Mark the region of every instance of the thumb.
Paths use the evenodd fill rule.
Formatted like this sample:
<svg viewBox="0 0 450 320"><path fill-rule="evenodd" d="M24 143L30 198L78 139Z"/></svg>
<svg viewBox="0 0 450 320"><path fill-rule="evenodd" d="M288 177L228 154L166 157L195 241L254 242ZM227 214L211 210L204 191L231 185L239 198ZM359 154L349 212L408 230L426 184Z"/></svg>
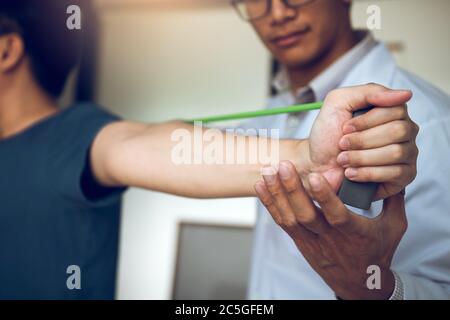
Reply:
<svg viewBox="0 0 450 320"><path fill-rule="evenodd" d="M354 217L338 197L326 180L321 174L316 173L312 173L308 176L308 180L311 197L315 200L320 207L327 221L331 226L344 232L352 232L358 227Z"/></svg>
<svg viewBox="0 0 450 320"><path fill-rule="evenodd" d="M336 104L340 105L345 108L348 112L352 112L366 108L371 105L378 107L391 107L405 104L406 102L410 100L412 96L412 92L408 90L396 90L390 89L378 84L371 83L371 84L340 88L334 90L330 92L325 100L325 105L337 106Z"/></svg>
<svg viewBox="0 0 450 320"><path fill-rule="evenodd" d="M369 86L373 88L370 93L368 93L367 97L367 101L368 105L373 105L379 107L391 107L406 104L412 97L412 92L408 90L395 90L384 87L380 85L372 84L367 86Z"/></svg>

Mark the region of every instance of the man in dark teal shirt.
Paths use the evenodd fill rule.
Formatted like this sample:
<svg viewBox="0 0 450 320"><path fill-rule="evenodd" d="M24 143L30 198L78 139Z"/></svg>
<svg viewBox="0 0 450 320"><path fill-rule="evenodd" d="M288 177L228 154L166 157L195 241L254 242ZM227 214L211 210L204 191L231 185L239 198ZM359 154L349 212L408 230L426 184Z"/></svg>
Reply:
<svg viewBox="0 0 450 320"><path fill-rule="evenodd" d="M120 201L121 188L102 188L93 182L91 173L86 165L86 157L93 139L100 129L117 118L90 104L81 104L69 108L59 113L46 118L10 137L0 140L0 249L0 298L12 299L17 298L83 298L112 299L114 295L119 225ZM66 280L72 273L66 273L68 267L74 265L80 268L82 277L81 290L68 290Z"/></svg>
<svg viewBox="0 0 450 320"><path fill-rule="evenodd" d="M67 7L78 2L73 0L2 0L0 4L0 299L114 299L120 214L120 197L127 185L192 197L214 197L255 196L254 184L260 179L260 170L269 163L263 161L238 163L180 164L173 160L172 153L177 144L172 137L175 131L190 136L194 136L194 126L179 122L152 125L123 121L90 103L80 103L65 109L58 108L55 101L60 94L69 73L78 62L81 31L69 30L66 25ZM332 173L332 182L339 185L344 170L333 160L339 155L338 142L342 137L341 128L351 117L352 107L363 108L367 102L383 107L403 105L410 97L410 92L389 90L380 86L370 85L335 92L324 104L323 113L316 121L316 131L326 133L326 144L320 136L313 139L280 141L278 151L268 160L288 160L294 163L302 177L307 177L310 172ZM219 133L219 137L247 142L242 149L233 150L248 155L255 143L268 143L264 138L246 137L228 133ZM394 182L387 177L383 183L393 194L398 192L415 177L411 169ZM414 149L415 133L408 118L394 124L393 129L406 132L406 144ZM386 166L400 166L406 161L403 157L383 159ZM384 122L396 120L387 115ZM366 166L377 165L369 160ZM207 147L212 141L202 141ZM396 141L385 141L390 145Z"/></svg>

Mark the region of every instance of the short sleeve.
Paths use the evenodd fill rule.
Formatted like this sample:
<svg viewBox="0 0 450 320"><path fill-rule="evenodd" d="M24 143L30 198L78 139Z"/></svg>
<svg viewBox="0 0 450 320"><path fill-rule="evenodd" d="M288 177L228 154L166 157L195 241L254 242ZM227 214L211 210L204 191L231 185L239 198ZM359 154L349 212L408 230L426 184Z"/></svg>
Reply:
<svg viewBox="0 0 450 320"><path fill-rule="evenodd" d="M81 206L100 207L110 205L119 201L122 194L127 188L110 188L104 187L97 183L92 173L89 158L90 149L96 136L106 125L120 120L118 117L93 104L78 104L70 107L62 113L52 125L49 131L49 138L53 142L49 144L47 174L55 184L54 186L56 194Z"/></svg>

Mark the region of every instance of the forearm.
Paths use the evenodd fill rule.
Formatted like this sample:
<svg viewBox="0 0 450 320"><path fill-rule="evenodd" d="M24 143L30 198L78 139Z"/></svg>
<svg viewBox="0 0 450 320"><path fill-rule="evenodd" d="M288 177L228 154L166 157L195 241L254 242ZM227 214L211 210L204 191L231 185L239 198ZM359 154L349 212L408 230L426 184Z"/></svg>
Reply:
<svg viewBox="0 0 450 320"><path fill-rule="evenodd" d="M255 195L253 186L260 177L261 167L276 163L282 160L289 160L300 167L306 162L302 160L303 149L307 148L305 141L295 140L274 140L260 137L242 136L217 130L196 127L182 122L171 122L161 124L149 125L130 123L122 123L114 124L104 130L101 134L107 136L109 140L117 140L108 146L103 143L103 156L107 155L108 160L106 165L96 171L103 184L111 186L123 185L132 186L191 197L205 198L251 196ZM128 135L121 135L114 139L114 132L127 131ZM120 128L128 125L132 129ZM97 154L102 151L96 148Z"/></svg>

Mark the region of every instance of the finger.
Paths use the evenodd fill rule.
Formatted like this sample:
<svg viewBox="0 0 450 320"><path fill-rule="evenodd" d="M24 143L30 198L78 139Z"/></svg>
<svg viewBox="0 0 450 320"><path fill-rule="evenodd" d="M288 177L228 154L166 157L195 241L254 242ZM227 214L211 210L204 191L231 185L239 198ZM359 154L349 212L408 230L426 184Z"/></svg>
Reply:
<svg viewBox="0 0 450 320"><path fill-rule="evenodd" d="M418 128L416 124L411 121L403 120L397 120L384 124L382 124L373 128L344 135L339 141L339 145L342 150L360 150L380 147L396 143L400 143L414 140L418 133Z"/></svg>
<svg viewBox="0 0 450 320"><path fill-rule="evenodd" d="M294 229L296 227L300 224L304 225L307 229L316 232L320 231L315 227L316 223L315 209L313 203L309 201L303 203L303 207L299 213L296 214L300 217L297 221L297 217L290 203L286 192L275 169L271 167L272 169L267 169L263 171L263 178L267 188L281 216L281 220L282 227L288 230Z"/></svg>
<svg viewBox="0 0 450 320"><path fill-rule="evenodd" d="M263 204L267 209L276 223L279 225L282 223L281 215L276 206L272 198L270 193L267 189L264 182L262 181L258 181L254 186L254 188L258 197Z"/></svg>
<svg viewBox="0 0 450 320"><path fill-rule="evenodd" d="M406 105L402 105L389 108L375 108L364 114L351 119L344 123L343 129L343 133L346 134L357 131L361 131L366 130L390 122L398 120L405 120L409 119Z"/></svg>
<svg viewBox="0 0 450 320"><path fill-rule="evenodd" d="M294 227L297 223L295 216L284 190L282 186L279 178L276 169L272 167L265 167L262 171L263 178L265 185L273 200L274 204L277 208L280 214L281 225L287 227Z"/></svg>
<svg viewBox="0 0 450 320"><path fill-rule="evenodd" d="M315 173L311 173L308 180L311 188L311 194L320 206L326 219L331 227L333 227L345 233L351 233L355 231L356 227L354 216L349 211L333 191L326 180L322 175Z"/></svg>
<svg viewBox="0 0 450 320"><path fill-rule="evenodd" d="M411 99L412 95L411 91L407 90L392 90L378 84L371 83L365 85L336 89L330 92L325 100L324 105L328 105L327 100L329 99L334 102L338 101L347 105L348 111L352 112L366 108L371 105L379 107L389 107L398 106L404 104Z"/></svg>
<svg viewBox="0 0 450 320"><path fill-rule="evenodd" d="M282 215L278 209L269 191L266 186L265 182L259 181L255 184L254 188L258 197L266 208L274 220L279 226L283 228L283 224ZM295 241L299 243L304 242L314 239L315 235L307 230L302 225L297 225L296 228L291 228L290 230L286 230L290 234L296 237ZM301 240L300 242L297 240Z"/></svg>
<svg viewBox="0 0 450 320"><path fill-rule="evenodd" d="M415 163L415 160L418 154L418 149L414 144L408 143L402 143L400 144L394 144L378 148L365 150L344 151L339 154L337 158L338 164L345 168L352 167L360 167L377 166L394 165Z"/></svg>
<svg viewBox="0 0 450 320"><path fill-rule="evenodd" d="M418 154L418 150L415 144L407 143L402 143L400 144L395 144L373 149L363 150L345 151L340 153L337 158L338 164L345 168L352 167L379 166L407 164L415 164Z"/></svg>
<svg viewBox="0 0 450 320"><path fill-rule="evenodd" d="M347 168L344 173L346 178L353 181L358 182L372 182L385 183L394 182L399 185L402 184L407 184L414 180L416 173L416 167L413 165L395 165L391 166L370 167L352 168Z"/></svg>
<svg viewBox="0 0 450 320"><path fill-rule="evenodd" d="M298 223L303 225L308 229L318 234L321 234L328 231L329 227L323 215L319 212L304 189L294 165L288 161L282 161L279 166L279 176L293 211Z"/></svg>

